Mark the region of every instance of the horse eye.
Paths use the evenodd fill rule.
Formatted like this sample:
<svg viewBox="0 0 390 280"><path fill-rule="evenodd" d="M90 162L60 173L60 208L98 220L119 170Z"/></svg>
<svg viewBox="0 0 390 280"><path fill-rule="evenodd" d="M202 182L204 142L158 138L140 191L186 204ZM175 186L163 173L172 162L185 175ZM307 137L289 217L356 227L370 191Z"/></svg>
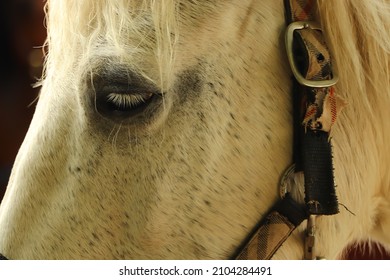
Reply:
<svg viewBox="0 0 390 280"><path fill-rule="evenodd" d="M162 102L162 93L159 92L158 89L138 76L130 76L127 72L126 76L113 76L115 77L105 75L99 77L94 85L95 93L95 107L97 112L105 118L115 121L125 122L135 118L143 117L145 118L152 114L155 110Z"/></svg>
<svg viewBox="0 0 390 280"><path fill-rule="evenodd" d="M107 103L112 106L112 110L123 111L128 111L137 109L145 105L150 101L154 94L150 93L142 93L138 94L126 93L114 93L114 92L107 95Z"/></svg>
<svg viewBox="0 0 390 280"><path fill-rule="evenodd" d="M127 114L129 117L138 113L139 113L149 105L156 97L161 95L158 93L152 92L145 90L145 92L138 92L138 90L131 90L128 85L119 86L117 85L110 85L101 91L97 92L96 107L99 113L108 114Z"/></svg>

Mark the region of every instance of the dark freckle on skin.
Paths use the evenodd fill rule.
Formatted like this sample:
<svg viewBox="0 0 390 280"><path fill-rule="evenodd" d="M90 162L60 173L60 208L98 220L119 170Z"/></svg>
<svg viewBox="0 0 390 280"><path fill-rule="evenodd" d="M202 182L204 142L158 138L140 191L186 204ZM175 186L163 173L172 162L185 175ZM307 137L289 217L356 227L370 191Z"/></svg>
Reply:
<svg viewBox="0 0 390 280"><path fill-rule="evenodd" d="M207 200L204 200L204 202L207 206L211 206L211 202Z"/></svg>
<svg viewBox="0 0 390 280"><path fill-rule="evenodd" d="M81 168L76 166L76 167L69 166L68 169L69 173L73 174L81 172Z"/></svg>
<svg viewBox="0 0 390 280"><path fill-rule="evenodd" d="M105 232L112 237L114 237L114 234L110 231L106 229Z"/></svg>
<svg viewBox="0 0 390 280"><path fill-rule="evenodd" d="M202 112L198 112L197 114L199 118L201 121L201 122L205 122L205 117L203 113Z"/></svg>
<svg viewBox="0 0 390 280"><path fill-rule="evenodd" d="M213 83L209 82L206 84L208 85L210 89L214 89L215 87Z"/></svg>
<svg viewBox="0 0 390 280"><path fill-rule="evenodd" d="M100 240L98 235L96 233L92 233L93 238L98 241Z"/></svg>

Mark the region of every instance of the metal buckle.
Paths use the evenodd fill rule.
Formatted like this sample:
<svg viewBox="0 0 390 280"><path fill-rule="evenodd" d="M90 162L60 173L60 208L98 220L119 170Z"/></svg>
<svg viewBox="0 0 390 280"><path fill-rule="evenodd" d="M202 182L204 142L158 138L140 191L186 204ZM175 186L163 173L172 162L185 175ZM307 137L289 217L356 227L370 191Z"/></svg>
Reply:
<svg viewBox="0 0 390 280"><path fill-rule="evenodd" d="M302 85L315 88L321 88L328 87L332 86L336 84L338 80L338 76L336 72L332 68L332 79L328 80L309 80L302 76L297 67L295 63L293 51L293 35L295 30L300 30L308 28L315 30L323 31L317 23L313 22L305 21L298 21L290 24L287 28L285 36L285 41L287 52L288 59L293 73L297 81Z"/></svg>
<svg viewBox="0 0 390 280"><path fill-rule="evenodd" d="M289 193L290 190L288 188L288 181L294 176L295 170L295 164L293 164L287 168L284 173L280 181L279 186L279 192L281 199L284 199L287 193Z"/></svg>
<svg viewBox="0 0 390 280"><path fill-rule="evenodd" d="M316 225L316 216L314 215L310 215L307 221L307 226L305 240L305 246L304 259L307 260L312 260L316 259L315 254L316 254L315 249L315 245Z"/></svg>
<svg viewBox="0 0 390 280"><path fill-rule="evenodd" d="M317 256L316 254L315 245L316 240L315 240L317 228L316 225L316 220L317 216L315 215L310 215L307 221L307 225L305 239L305 244L304 259L307 260L325 260L325 258L321 256Z"/></svg>

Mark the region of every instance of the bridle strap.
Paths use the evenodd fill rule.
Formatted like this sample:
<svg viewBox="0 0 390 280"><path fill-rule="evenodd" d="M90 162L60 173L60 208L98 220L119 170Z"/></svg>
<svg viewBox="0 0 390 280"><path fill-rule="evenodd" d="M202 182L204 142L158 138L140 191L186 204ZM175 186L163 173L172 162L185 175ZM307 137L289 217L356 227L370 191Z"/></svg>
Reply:
<svg viewBox="0 0 390 280"><path fill-rule="evenodd" d="M242 246L238 249L236 254L234 255L234 259L241 260L264 260L271 259L274 254L290 235L296 227L302 223L307 217L306 211L287 194L285 197L276 204L265 218L255 228L248 238L244 241Z"/></svg>
<svg viewBox="0 0 390 280"><path fill-rule="evenodd" d="M310 215L332 215L338 213L338 203L335 190L332 156L332 148L330 138L330 130L336 119L337 115L336 97L333 85L336 81L330 54L320 27L314 23L314 0L285 0L286 14L286 20L288 25L287 34L290 38L286 39L290 45L287 49L295 78L293 83L294 117L294 159L296 172L303 171L305 180L305 202Z"/></svg>
<svg viewBox="0 0 390 280"><path fill-rule="evenodd" d="M315 11L314 13L315 5L315 1L313 0L284 0L285 14L286 23L289 24L296 21L315 21Z"/></svg>
<svg viewBox="0 0 390 280"><path fill-rule="evenodd" d="M332 155L332 147L330 141L330 130L337 117L337 100L333 85L337 82L337 77L333 71L330 53L326 45L321 29L315 22L315 0L284 0L287 27L286 36L286 43L289 60L295 78L293 83L294 117L294 158L295 172L303 171L305 183L305 207L297 204L288 193L283 198L255 228L241 247L236 255L235 259L271 259L274 254L288 238L293 231L303 220L308 219L307 235L305 239L305 259L312 259L317 258L314 251L315 223L315 215L332 215L338 213L338 204L334 181ZM280 207L290 210L284 212Z"/></svg>

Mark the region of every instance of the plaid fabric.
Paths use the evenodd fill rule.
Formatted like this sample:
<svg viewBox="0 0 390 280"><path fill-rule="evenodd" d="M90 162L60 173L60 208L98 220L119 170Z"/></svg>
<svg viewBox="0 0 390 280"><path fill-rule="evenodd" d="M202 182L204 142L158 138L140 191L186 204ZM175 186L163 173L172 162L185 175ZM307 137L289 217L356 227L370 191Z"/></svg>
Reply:
<svg viewBox="0 0 390 280"><path fill-rule="evenodd" d="M307 80L326 80L332 78L332 71L331 56L321 31L308 28L295 31L294 40L300 43L296 56L302 61L304 61L301 71L304 76ZM329 133L337 117L337 115L345 104L342 99L336 96L334 87L327 88L323 88L309 89L309 95L312 97L307 97L305 105L302 124L306 129L317 130L321 130ZM304 20L313 19L309 11L313 6L313 1L295 0L289 0L293 14L294 19Z"/></svg>
<svg viewBox="0 0 390 280"><path fill-rule="evenodd" d="M315 130L321 130L329 133L336 120L342 109L346 106L346 102L341 98L335 94L335 90L333 86L328 88L312 89L315 98L315 102L307 104L306 112L302 123L306 130L308 129Z"/></svg>
<svg viewBox="0 0 390 280"><path fill-rule="evenodd" d="M288 221L286 217L285 217L279 213L274 211L267 216L266 220L255 233L238 256L237 256L236 260L266 260L271 259L274 254L293 231L295 227L292 223Z"/></svg>
<svg viewBox="0 0 390 280"><path fill-rule="evenodd" d="M309 80L322 80L330 78L331 74L331 57L321 32L316 30L308 29L301 29L303 30L296 31L296 35L301 39L306 50L306 54L308 59L308 68L306 73L305 78Z"/></svg>
<svg viewBox="0 0 390 280"><path fill-rule="evenodd" d="M290 3L291 11L291 15L292 21L313 21L314 19L313 9L314 7L314 0L291 0Z"/></svg>
<svg viewBox="0 0 390 280"><path fill-rule="evenodd" d="M336 95L334 87L329 87L327 88L317 88L309 89L310 94L309 95L313 97L307 97L305 106L302 124L304 125L305 129L317 130L321 130L326 132L330 132L331 128L335 122L338 114L345 105L346 103ZM306 62L306 69L303 70L304 77L309 80L324 80L332 78L332 73L331 56L321 32L310 29L303 29L296 32L295 40L300 41L301 51L304 49L303 54L301 53L300 56L304 57Z"/></svg>

